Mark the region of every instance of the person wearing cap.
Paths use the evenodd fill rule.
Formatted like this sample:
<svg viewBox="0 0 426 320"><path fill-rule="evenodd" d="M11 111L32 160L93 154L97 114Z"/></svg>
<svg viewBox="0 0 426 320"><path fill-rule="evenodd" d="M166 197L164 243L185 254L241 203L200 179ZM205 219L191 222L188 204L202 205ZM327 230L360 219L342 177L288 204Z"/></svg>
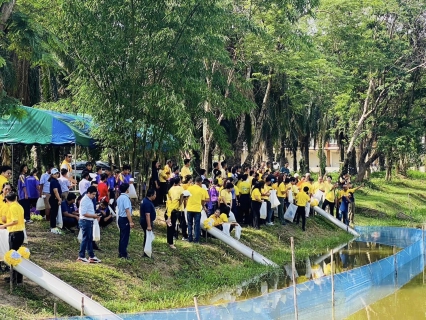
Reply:
<svg viewBox="0 0 426 320"><path fill-rule="evenodd" d="M62 202L61 193L62 195L62 190L60 184L58 180L59 176L59 171L55 168L51 169L51 173L50 177L48 181L50 184L50 196L49 200L50 210L50 223L51 233L58 234L62 234L61 230L57 228L56 223L58 212Z"/></svg>
<svg viewBox="0 0 426 320"><path fill-rule="evenodd" d="M90 176L89 172L85 171L87 172L82 173L80 182L79 183L79 192L81 195L85 194L87 190L90 186Z"/></svg>
<svg viewBox="0 0 426 320"><path fill-rule="evenodd" d="M180 215L180 208L182 203L183 193L185 191L181 185L180 187L180 177L176 177L172 180L173 186L169 190L167 194L166 210L165 217L167 228L167 243L171 249L177 249L174 245L173 239L176 228L176 224L177 220Z"/></svg>
<svg viewBox="0 0 426 320"><path fill-rule="evenodd" d="M208 211L206 204L209 200L209 197L207 191L201 187L203 181L201 177L197 177L195 180L195 184L191 186L187 189L191 195L188 200L187 207L188 229L188 241L191 242L199 243L200 239L200 228L201 212L203 208L207 213ZM194 226L194 231L192 230ZM193 235L195 231L195 236Z"/></svg>
<svg viewBox="0 0 426 320"><path fill-rule="evenodd" d="M261 191L263 201L266 202L267 206L267 214L266 225L271 226L275 224L272 221L272 210L270 200L270 190L272 189L271 185L274 180L273 176L267 176L265 180L265 184Z"/></svg>
<svg viewBox="0 0 426 320"><path fill-rule="evenodd" d="M50 195L50 183L49 181L51 173L52 168L54 168L53 164L49 164L47 167L47 171L41 176L39 186L40 190L39 194L41 199L43 196L45 207L45 214L46 220L50 220L50 205L49 201Z"/></svg>
<svg viewBox="0 0 426 320"><path fill-rule="evenodd" d="M132 207L130 199L128 194L129 192L129 183L124 183L120 185L120 195L117 199L117 206L118 226L120 230L119 249L119 258L129 259L127 249L130 237L130 229L134 227L134 223L132 219Z"/></svg>

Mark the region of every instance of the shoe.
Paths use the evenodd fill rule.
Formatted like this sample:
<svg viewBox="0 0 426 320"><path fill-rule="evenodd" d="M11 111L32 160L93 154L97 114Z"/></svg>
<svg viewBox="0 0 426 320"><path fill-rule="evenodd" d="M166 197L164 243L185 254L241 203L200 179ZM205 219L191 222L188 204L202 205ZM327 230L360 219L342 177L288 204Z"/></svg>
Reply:
<svg viewBox="0 0 426 320"><path fill-rule="evenodd" d="M271 222L267 222L266 225L268 226L272 226L275 225Z"/></svg>
<svg viewBox="0 0 426 320"><path fill-rule="evenodd" d="M34 223L33 222L32 220L26 220L25 223L30 224Z"/></svg>
<svg viewBox="0 0 426 320"><path fill-rule="evenodd" d="M168 246L172 249L177 249L176 246L172 245L170 245Z"/></svg>
<svg viewBox="0 0 426 320"><path fill-rule="evenodd" d="M51 233L59 235L63 235L63 233L60 229L56 228L52 228L51 231Z"/></svg>
<svg viewBox="0 0 426 320"><path fill-rule="evenodd" d="M84 257L78 257L77 260L77 262L89 263L89 260Z"/></svg>
<svg viewBox="0 0 426 320"><path fill-rule="evenodd" d="M182 240L183 241L188 241L188 238L183 237Z"/></svg>
<svg viewBox="0 0 426 320"><path fill-rule="evenodd" d="M99 259L95 256L96 257L89 258L89 263L101 263L101 260Z"/></svg>

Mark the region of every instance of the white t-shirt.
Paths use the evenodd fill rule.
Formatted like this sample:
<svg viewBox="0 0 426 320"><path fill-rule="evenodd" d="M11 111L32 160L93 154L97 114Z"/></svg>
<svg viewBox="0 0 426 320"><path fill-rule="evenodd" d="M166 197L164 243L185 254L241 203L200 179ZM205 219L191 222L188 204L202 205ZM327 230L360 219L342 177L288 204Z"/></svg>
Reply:
<svg viewBox="0 0 426 320"><path fill-rule="evenodd" d="M66 192L68 192L71 185L70 180L69 182L68 178L61 176L58 180L59 184L60 182L61 189L63 193Z"/></svg>
<svg viewBox="0 0 426 320"><path fill-rule="evenodd" d="M80 195L84 194L90 186L91 182L86 179L82 179L79 183L79 191Z"/></svg>

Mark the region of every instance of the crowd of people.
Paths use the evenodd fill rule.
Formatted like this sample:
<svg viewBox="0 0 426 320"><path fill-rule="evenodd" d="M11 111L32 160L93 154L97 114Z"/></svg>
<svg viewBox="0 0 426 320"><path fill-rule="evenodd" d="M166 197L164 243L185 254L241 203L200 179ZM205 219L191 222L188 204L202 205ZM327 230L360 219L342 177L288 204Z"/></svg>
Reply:
<svg viewBox="0 0 426 320"><path fill-rule="evenodd" d="M175 242L182 235L182 240L200 244L201 227L200 222L203 210L214 222L214 226L221 228L222 224L232 220L235 225L251 226L258 229L262 226L270 226L276 223L286 225L285 213L291 203L298 206L294 221L298 225L302 219L302 230L306 231L306 219L305 210L312 197L320 191L322 194L319 205L337 218L348 224L354 221L354 192L359 188L352 188L349 175L342 175L335 184L331 176L319 177L317 181L313 180L309 173L301 177L296 173L292 176L287 163L280 169L272 167L271 162L263 162L257 167L236 165L231 167L225 161L213 163L213 170L209 173L203 168L196 174L192 173L190 159L184 159L181 168L168 159L164 165L157 161L153 161L151 177L140 205L140 225L145 234L144 241L145 247L148 232L152 231L156 220L158 207L165 205L164 216L167 227L167 242L171 249L176 249ZM77 260L82 262L101 263L94 253L98 248L93 238L94 225L105 227L115 220L120 232L118 257L129 260L127 249L129 242L131 228L135 227L132 202L129 196L133 182L129 166L124 165L121 171L108 168L97 168L94 173L92 162L87 162L78 185L72 166L72 153L67 153L59 169L50 164L39 179L37 168L30 170L24 163L21 167L16 190L10 183L12 169L8 166L1 166L0 183L1 189L0 200L1 228L9 229L9 245L11 249L18 249L24 241L25 224L32 224L31 213L40 213L50 224L50 232L61 235L64 229L74 233L74 227L80 228L81 240L80 249ZM272 208L270 196L274 189L280 204ZM62 226L58 229L57 222L58 213L62 214ZM266 216L261 215L262 205L266 207ZM43 203L43 210L37 211L39 201ZM23 280L16 275L16 283Z"/></svg>

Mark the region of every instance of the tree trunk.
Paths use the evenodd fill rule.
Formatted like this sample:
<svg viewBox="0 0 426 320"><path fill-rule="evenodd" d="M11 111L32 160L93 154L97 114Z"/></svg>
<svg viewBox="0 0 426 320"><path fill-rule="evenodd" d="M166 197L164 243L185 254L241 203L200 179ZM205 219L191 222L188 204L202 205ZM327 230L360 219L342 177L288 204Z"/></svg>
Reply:
<svg viewBox="0 0 426 320"><path fill-rule="evenodd" d="M273 142L271 138L272 137L268 137L265 142L266 156L267 154L268 161L272 161L271 162L275 161L275 157L274 153Z"/></svg>
<svg viewBox="0 0 426 320"><path fill-rule="evenodd" d="M392 167L393 165L392 160L390 156L388 156L387 159L386 173L385 180L387 181L391 181L392 177Z"/></svg>
<svg viewBox="0 0 426 320"><path fill-rule="evenodd" d="M386 170L385 165L385 158L383 154L380 154L379 159L379 171L384 171Z"/></svg>
<svg viewBox="0 0 426 320"><path fill-rule="evenodd" d="M273 71L272 67L269 71L267 85L258 117L256 120L253 140L247 157L245 163L250 164L252 161L255 153L260 149L260 145L262 134L262 128L268 112L268 105L272 84L272 77Z"/></svg>
<svg viewBox="0 0 426 320"><path fill-rule="evenodd" d="M13 11L14 5L16 4L16 0L11 0L13 1L6 2L1 4L0 9L0 31L4 31L5 29L6 24L10 17Z"/></svg>

